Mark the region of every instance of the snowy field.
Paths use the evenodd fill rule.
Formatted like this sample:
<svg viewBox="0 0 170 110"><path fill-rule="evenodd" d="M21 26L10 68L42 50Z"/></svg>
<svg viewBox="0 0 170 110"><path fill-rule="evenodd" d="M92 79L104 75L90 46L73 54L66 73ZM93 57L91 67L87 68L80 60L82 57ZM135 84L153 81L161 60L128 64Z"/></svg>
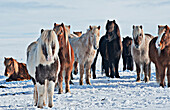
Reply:
<svg viewBox="0 0 170 110"><path fill-rule="evenodd" d="M20 62L26 62L26 49L30 42L36 40L39 36L41 28L48 29L52 29L54 22L60 23L63 22L71 25L71 31L81 31L85 32L89 25L101 25L101 37L105 32L105 24L108 19L112 20L115 19L119 26L122 38L128 35L131 36L132 29L132 25L138 25L142 24L144 27L144 32L148 32L155 36L157 35L157 24L168 24L170 19L170 15L168 12L170 9L170 1L166 0L144 0L140 1L132 0L86 0L82 1L78 0L69 0L71 1L64 0L60 1L54 0L5 0L0 2L0 67L0 86L6 86L6 88L0 88L0 109L38 109L33 104L33 85L32 81L5 82L6 78L4 75L5 68L3 62L5 57L12 57L16 59ZM84 80L84 86L79 86L79 75L74 75L74 85L70 85L71 93L58 94L55 90L54 97L54 107L51 109L64 110L112 110L125 109L132 110L130 109L151 110L170 110L170 88L161 88L156 82L156 78L154 65L152 64L151 77L151 81L147 83L142 81L138 83L136 81L136 71L123 71L122 57L119 64L120 79L115 78L113 79L101 75L101 57L99 56L97 63L97 79L91 79L92 85L86 85ZM44 109L49 109L48 107L44 107Z"/></svg>

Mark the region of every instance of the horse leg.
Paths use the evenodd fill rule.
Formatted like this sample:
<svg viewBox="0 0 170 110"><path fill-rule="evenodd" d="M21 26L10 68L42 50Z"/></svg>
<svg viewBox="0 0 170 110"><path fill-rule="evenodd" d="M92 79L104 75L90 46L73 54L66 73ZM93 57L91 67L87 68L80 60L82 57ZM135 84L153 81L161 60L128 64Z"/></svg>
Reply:
<svg viewBox="0 0 170 110"><path fill-rule="evenodd" d="M118 70L119 60L120 59L117 59L114 65L115 65L115 76L116 78L120 78Z"/></svg>
<svg viewBox="0 0 170 110"><path fill-rule="evenodd" d="M78 62L76 60L74 63L74 74L77 75L78 73Z"/></svg>
<svg viewBox="0 0 170 110"><path fill-rule="evenodd" d="M87 62L86 65L86 84L87 84L91 85L90 80L90 72L91 62Z"/></svg>
<svg viewBox="0 0 170 110"><path fill-rule="evenodd" d="M156 80L159 84L160 80L159 73L158 71L158 67L157 64L155 64L156 72Z"/></svg>
<svg viewBox="0 0 170 110"><path fill-rule="evenodd" d="M104 61L104 65L105 73L107 77L111 77L109 75L109 64L110 66L109 61L105 60Z"/></svg>
<svg viewBox="0 0 170 110"><path fill-rule="evenodd" d="M126 61L127 63L126 59L128 58L124 57L123 58L123 71L127 70L126 69L126 63L127 65Z"/></svg>
<svg viewBox="0 0 170 110"><path fill-rule="evenodd" d="M168 66L167 70L168 68L167 73L168 85L169 88L170 86L170 66Z"/></svg>
<svg viewBox="0 0 170 110"><path fill-rule="evenodd" d="M96 64L99 52L99 49L98 49L95 57L92 65L91 66L93 73L93 79L96 79L96 72L95 74L96 68Z"/></svg>
<svg viewBox="0 0 170 110"><path fill-rule="evenodd" d="M34 96L33 94L34 102L34 106L37 106L38 100L38 96L37 85L35 83L34 88Z"/></svg>
<svg viewBox="0 0 170 110"><path fill-rule="evenodd" d="M144 63L143 67L145 76L145 80L144 78L145 82L147 82L149 81L149 76L148 78L149 74L149 64Z"/></svg>
<svg viewBox="0 0 170 110"><path fill-rule="evenodd" d="M57 93L62 94L63 92L63 85L62 87L63 83L63 75L64 73L63 74L64 70L63 66L65 65L61 65L61 68L58 76L58 80L59 92Z"/></svg>
<svg viewBox="0 0 170 110"><path fill-rule="evenodd" d="M70 94L70 85L69 87L70 75L72 70L69 66L66 70L65 81L65 89L66 93L69 92Z"/></svg>
<svg viewBox="0 0 170 110"><path fill-rule="evenodd" d="M54 103L53 105L53 97L55 85L55 82L51 81L48 81L47 87L48 97L48 107L51 107L49 108L53 107Z"/></svg>
<svg viewBox="0 0 170 110"><path fill-rule="evenodd" d="M104 63L104 59L102 57L102 62L101 66L102 70L101 74L103 75L105 70Z"/></svg>
<svg viewBox="0 0 170 110"><path fill-rule="evenodd" d="M83 80L84 68L84 63L80 64L80 83L79 81L80 85L83 85Z"/></svg>
<svg viewBox="0 0 170 110"><path fill-rule="evenodd" d="M136 82L140 82L140 73L141 69L139 64L138 63L134 63L136 64L136 68L137 76Z"/></svg>
<svg viewBox="0 0 170 110"><path fill-rule="evenodd" d="M112 63L111 61L109 66L111 71L110 77L113 78L114 78L115 72L115 66L113 62Z"/></svg>
<svg viewBox="0 0 170 110"><path fill-rule="evenodd" d="M45 99L45 85L40 85L42 84L37 83L37 87L38 95L38 108L43 108L43 102Z"/></svg>
<svg viewBox="0 0 170 110"><path fill-rule="evenodd" d="M161 83L160 81L160 86L164 87L165 85L165 81L164 83L165 79L165 76L166 68L161 65L158 66L158 70L160 77Z"/></svg>

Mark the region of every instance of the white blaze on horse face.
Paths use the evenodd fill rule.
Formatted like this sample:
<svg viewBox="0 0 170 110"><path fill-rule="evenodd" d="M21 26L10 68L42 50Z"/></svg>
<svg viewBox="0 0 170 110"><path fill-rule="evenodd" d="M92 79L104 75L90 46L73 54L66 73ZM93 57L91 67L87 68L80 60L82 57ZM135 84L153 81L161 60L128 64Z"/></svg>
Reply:
<svg viewBox="0 0 170 110"><path fill-rule="evenodd" d="M164 27L166 26L159 26L158 29L158 37L155 43L156 48L159 50L161 47L160 46L160 42L162 38L163 33L164 35L165 29Z"/></svg>

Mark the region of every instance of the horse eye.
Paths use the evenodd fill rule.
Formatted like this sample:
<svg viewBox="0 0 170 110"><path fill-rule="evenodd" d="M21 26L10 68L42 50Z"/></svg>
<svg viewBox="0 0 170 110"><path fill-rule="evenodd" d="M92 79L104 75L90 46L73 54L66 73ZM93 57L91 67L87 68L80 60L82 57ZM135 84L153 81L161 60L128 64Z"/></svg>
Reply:
<svg viewBox="0 0 170 110"><path fill-rule="evenodd" d="M142 36L141 32L140 35L141 36Z"/></svg>

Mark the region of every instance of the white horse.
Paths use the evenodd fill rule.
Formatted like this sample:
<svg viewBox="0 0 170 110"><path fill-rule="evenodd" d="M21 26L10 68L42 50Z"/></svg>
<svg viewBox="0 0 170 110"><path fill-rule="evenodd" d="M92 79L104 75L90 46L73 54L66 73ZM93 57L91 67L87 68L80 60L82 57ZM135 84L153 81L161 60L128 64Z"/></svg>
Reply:
<svg viewBox="0 0 170 110"><path fill-rule="evenodd" d="M91 65L96 54L96 52L99 46L100 29L100 26L96 27L98 26L89 26L89 28L86 33L81 36L82 37L76 37L68 39L70 40L71 47L72 46L74 51L75 61L79 63L80 71L80 85L83 85L83 81L84 67L85 65L86 73L86 83L90 85L91 85L90 81L89 77L90 79L90 71Z"/></svg>
<svg viewBox="0 0 170 110"><path fill-rule="evenodd" d="M29 74L34 78L36 83L35 86L34 93L34 97L35 105L39 104L38 105L38 108L43 108L43 103L45 106L46 93L48 93L48 106L51 107L53 106L53 98L55 83L56 83L58 74L60 70L60 64L58 55L59 49L59 43L57 39L57 37L54 31L52 30L44 30L41 34L40 38L36 41L30 44L27 49L27 66Z"/></svg>

